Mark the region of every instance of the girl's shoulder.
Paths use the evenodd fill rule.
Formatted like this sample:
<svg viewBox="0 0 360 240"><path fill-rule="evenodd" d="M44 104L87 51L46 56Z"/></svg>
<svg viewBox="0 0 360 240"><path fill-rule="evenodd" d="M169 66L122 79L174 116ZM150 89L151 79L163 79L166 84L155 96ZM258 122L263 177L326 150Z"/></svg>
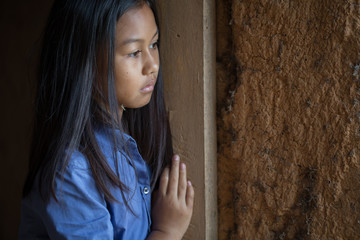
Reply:
<svg viewBox="0 0 360 240"><path fill-rule="evenodd" d="M127 155L127 151L130 151L132 154L135 150L137 153L137 145L134 139L129 135L119 130L115 129L114 131L108 127L102 127L95 130L94 135L99 148L104 156L106 160L112 159L115 152L115 155L117 151L121 155ZM90 164L87 158L84 153L83 153L78 149L71 150L73 151L67 150L66 153L69 160L67 164L67 168L74 169L84 169L82 170L90 169Z"/></svg>
<svg viewBox="0 0 360 240"><path fill-rule="evenodd" d="M116 150L120 152L124 152L126 148L128 151L129 149L136 148L137 150L137 145L135 140L129 135L123 131L109 127L105 126L96 129L95 134L96 139L98 144L102 151L105 155L109 152Z"/></svg>
<svg viewBox="0 0 360 240"><path fill-rule="evenodd" d="M71 169L81 169L85 170L90 169L90 165L89 162L83 153L82 153L78 150L75 150L71 151L67 151L67 153L69 156L69 161L67 165L68 170Z"/></svg>
<svg viewBox="0 0 360 240"><path fill-rule="evenodd" d="M113 147L114 145L114 138L119 139L121 134L123 134L126 141L131 137L117 130L113 133L111 128L103 126L97 126L94 131L93 134L96 140L96 142L103 151L105 149L103 148ZM85 154L82 153L80 149L76 148L72 150L68 149L66 151L66 155L71 158L71 163L72 165L81 167L86 166L86 159Z"/></svg>

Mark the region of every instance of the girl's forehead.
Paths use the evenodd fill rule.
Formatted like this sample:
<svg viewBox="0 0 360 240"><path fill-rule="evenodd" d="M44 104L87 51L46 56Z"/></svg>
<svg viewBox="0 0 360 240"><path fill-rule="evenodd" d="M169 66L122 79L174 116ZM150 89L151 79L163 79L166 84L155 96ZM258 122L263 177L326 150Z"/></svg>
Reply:
<svg viewBox="0 0 360 240"><path fill-rule="evenodd" d="M150 7L146 4L142 4L141 6L130 9L125 14L121 16L117 23L116 28L116 33L119 38L126 38L130 35L133 37L140 37L145 36L149 34L153 35L157 30L157 26L155 20L154 15Z"/></svg>

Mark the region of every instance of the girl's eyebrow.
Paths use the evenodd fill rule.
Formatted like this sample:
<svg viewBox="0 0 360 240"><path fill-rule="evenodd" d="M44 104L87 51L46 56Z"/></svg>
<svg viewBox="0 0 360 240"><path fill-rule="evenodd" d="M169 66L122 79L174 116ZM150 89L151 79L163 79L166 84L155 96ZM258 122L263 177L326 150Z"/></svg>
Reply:
<svg viewBox="0 0 360 240"><path fill-rule="evenodd" d="M132 38L128 39L127 39L123 41L121 45L125 45L136 42L144 42L144 39ZM151 40L153 40L156 36L157 34L158 36L158 29L157 29Z"/></svg>

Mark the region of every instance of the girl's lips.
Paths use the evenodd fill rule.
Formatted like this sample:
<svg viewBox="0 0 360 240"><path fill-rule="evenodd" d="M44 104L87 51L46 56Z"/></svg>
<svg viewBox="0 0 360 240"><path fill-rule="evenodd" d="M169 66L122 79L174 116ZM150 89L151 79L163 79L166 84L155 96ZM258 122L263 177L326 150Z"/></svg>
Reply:
<svg viewBox="0 0 360 240"><path fill-rule="evenodd" d="M154 90L155 80L151 80L145 87L140 90L142 93L148 93L153 91Z"/></svg>

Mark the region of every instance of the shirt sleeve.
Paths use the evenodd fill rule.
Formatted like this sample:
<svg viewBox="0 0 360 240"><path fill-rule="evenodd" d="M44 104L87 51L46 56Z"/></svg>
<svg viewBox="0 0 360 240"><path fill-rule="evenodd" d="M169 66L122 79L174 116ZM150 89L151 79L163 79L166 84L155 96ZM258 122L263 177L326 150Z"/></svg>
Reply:
<svg viewBox="0 0 360 240"><path fill-rule="evenodd" d="M97 189L91 170L87 161L82 154L77 152L72 154L71 160L62 178L60 172L57 173L55 191L58 202L52 196L50 202L45 206L44 220L50 239L113 239L113 228L110 214L107 208L107 204L103 195Z"/></svg>

